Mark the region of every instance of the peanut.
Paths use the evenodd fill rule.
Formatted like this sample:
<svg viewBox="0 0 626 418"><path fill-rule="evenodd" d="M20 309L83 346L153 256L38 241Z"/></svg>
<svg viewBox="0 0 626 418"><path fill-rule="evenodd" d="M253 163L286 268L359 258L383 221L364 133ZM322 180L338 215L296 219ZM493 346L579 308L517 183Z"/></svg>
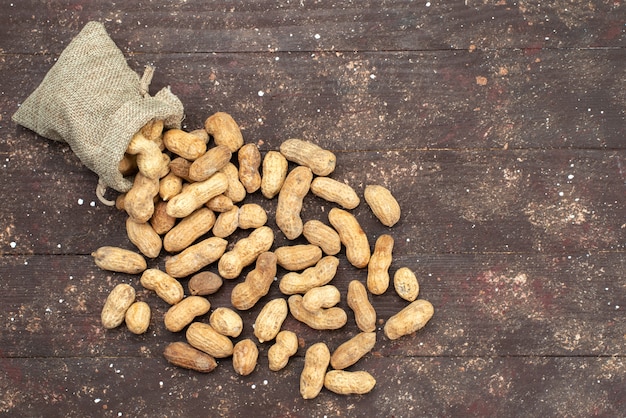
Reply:
<svg viewBox="0 0 626 418"><path fill-rule="evenodd" d="M191 295L195 295L204 296L213 294L217 292L221 287L223 283L222 279L216 274L208 271L204 271L196 274L192 276L188 283L188 287Z"/></svg>
<svg viewBox="0 0 626 418"><path fill-rule="evenodd" d="M367 266L370 258L370 250L368 238L355 217L350 213L344 210L337 208L332 208L328 215L329 220L331 224L335 229L339 235L342 242L346 249L346 257L351 264L358 268L363 268Z"/></svg>
<svg viewBox="0 0 626 418"><path fill-rule="evenodd" d="M310 189L313 194L321 198L330 202L336 203L346 209L354 209L359 205L360 199L352 187L347 184L338 181L327 177L317 177L312 181Z"/></svg>
<svg viewBox="0 0 626 418"><path fill-rule="evenodd" d="M170 172L164 177L160 179L159 184L159 195L163 201L167 201L174 197L182 191L182 183L183 179L172 172Z"/></svg>
<svg viewBox="0 0 626 418"><path fill-rule="evenodd" d="M164 155L156 142L150 140L144 137L141 133L137 133L132 138L126 151L129 154L136 155L136 162L140 173L146 177L152 179L158 179L163 172L164 168L169 162L169 157L166 162L164 159Z"/></svg>
<svg viewBox="0 0 626 418"><path fill-rule="evenodd" d="M388 339L394 340L417 331L425 326L432 317L434 313L434 306L429 302L422 299L418 299L407 306L399 312L388 319L384 327L384 332Z"/></svg>
<svg viewBox="0 0 626 418"><path fill-rule="evenodd" d="M304 295L302 301L303 307L309 311L313 312L325 308L329 308L338 304L340 300L340 292L335 286L329 285L319 287L315 287L307 291Z"/></svg>
<svg viewBox="0 0 626 418"><path fill-rule="evenodd" d="M325 256L315 266L305 269L302 273L290 272L283 276L279 284L279 288L283 294L290 295L300 293L305 293L312 288L325 285L333 279L336 273L339 262L339 258L332 256Z"/></svg>
<svg viewBox="0 0 626 418"><path fill-rule="evenodd" d="M212 372L217 367L217 363L213 357L193 347L187 343L179 341L168 344L164 351L164 356L168 362L176 366L204 373Z"/></svg>
<svg viewBox="0 0 626 418"><path fill-rule="evenodd" d="M159 188L159 179L151 179L145 176L141 172L136 175L131 188L126 194L124 198L124 208L128 215L134 220L139 223L146 222L151 218L154 212L154 197L158 194Z"/></svg>
<svg viewBox="0 0 626 418"><path fill-rule="evenodd" d="M202 129L196 129L189 132L190 134L194 135L200 139L206 144L208 144L209 140L209 135L204 128L200 128Z"/></svg>
<svg viewBox="0 0 626 418"><path fill-rule="evenodd" d="M412 302L416 300L419 293L419 283L414 273L410 269L406 267L402 267L395 272L394 277L394 287L398 295L402 298L410 302Z"/></svg>
<svg viewBox="0 0 626 418"><path fill-rule="evenodd" d="M187 342L192 346L216 358L224 358L232 355L234 347L232 341L227 337L219 333L208 324L200 322L193 322L188 326L186 333Z"/></svg>
<svg viewBox="0 0 626 418"><path fill-rule="evenodd" d="M125 322L128 329L133 333L138 335L146 332L150 324L151 312L150 306L146 302L138 301L132 304L125 313Z"/></svg>
<svg viewBox="0 0 626 418"><path fill-rule="evenodd" d="M219 145L210 149L191 164L189 168L189 178L194 181L203 181L207 179L227 165L230 161L232 154L229 148L225 146L219 146Z"/></svg>
<svg viewBox="0 0 626 418"><path fill-rule="evenodd" d="M399 221L401 214L401 210L397 201L388 189L379 185L367 185L364 192L364 196L367 203L376 217L378 218L383 225L390 227L394 225Z"/></svg>
<svg viewBox="0 0 626 418"><path fill-rule="evenodd" d="M268 302L262 309L258 315L254 324L254 335L256 336L260 343L274 339L279 332L281 327L289 312L287 302L282 298L277 298Z"/></svg>
<svg viewBox="0 0 626 418"><path fill-rule="evenodd" d="M179 332L193 321L195 317L206 314L210 309L210 303L206 298L199 296L189 296L169 308L164 317L165 328L172 332Z"/></svg>
<svg viewBox="0 0 626 418"><path fill-rule="evenodd" d="M300 390L301 396L305 399L313 399L319 394L324 384L324 379L330 360L330 353L328 348L325 343L319 342L309 347L306 352L305 356L304 365L300 378Z"/></svg>
<svg viewBox="0 0 626 418"><path fill-rule="evenodd" d="M364 356L373 349L376 341L376 332L362 332L340 345L331 355L330 363L333 369L339 370L344 369L356 363Z"/></svg>
<svg viewBox="0 0 626 418"><path fill-rule="evenodd" d="M387 234L383 234L377 239L373 253L368 264L367 288L373 295L382 295L387 289L390 282L390 277L388 271L392 261L392 254L394 243L393 237Z"/></svg>
<svg viewBox="0 0 626 418"><path fill-rule="evenodd" d="M303 270L316 264L322 257L322 251L318 246L310 244L300 244L302 245L285 246L277 248L275 251L277 258L277 263L286 270L295 271Z"/></svg>
<svg viewBox="0 0 626 418"><path fill-rule="evenodd" d="M257 257L255 269L249 272L246 276L245 281L236 285L231 292L231 303L237 310L246 310L251 308L257 303L259 299L267 294L276 274L276 257L274 253L270 252L264 252Z"/></svg>
<svg viewBox="0 0 626 418"><path fill-rule="evenodd" d="M335 169L336 161L336 157L332 152L323 149L317 145L305 140L295 139L288 139L281 144L280 151L285 157L288 160L310 168L315 175L322 176L327 176Z"/></svg>
<svg viewBox="0 0 626 418"><path fill-rule="evenodd" d="M163 240L163 246L165 250L172 253L181 251L190 246L197 239L210 231L216 221L215 214L209 209L205 207L201 207L183 219L166 234Z"/></svg>
<svg viewBox="0 0 626 418"><path fill-rule="evenodd" d="M213 235L218 237L225 238L229 236L234 233L237 228L239 224L239 209L237 206L233 206L231 210L220 213L217 218L213 227Z"/></svg>
<svg viewBox="0 0 626 418"><path fill-rule="evenodd" d="M161 200L154 205L154 211L152 216L149 221L151 226L158 235L162 235L165 234L173 228L176 223L177 219L168 215L166 211L167 203Z"/></svg>
<svg viewBox="0 0 626 418"><path fill-rule="evenodd" d="M216 173L207 180L190 184L168 202L167 209L167 213L171 216L178 218L182 218L187 216L210 200L212 198L224 192L228 186L228 178L222 173Z"/></svg>
<svg viewBox="0 0 626 418"><path fill-rule="evenodd" d="M322 330L327 330L338 329L344 326L347 321L347 313L341 308L337 307L333 307L326 309L322 309L312 312L304 308L301 295L291 295L288 300L289 309L293 317L299 321L304 323L313 329Z"/></svg>
<svg viewBox="0 0 626 418"><path fill-rule="evenodd" d="M140 129L140 133L147 139L154 142L160 141L159 140L162 135L164 126L164 121L160 119L153 119L147 123Z"/></svg>
<svg viewBox="0 0 626 418"><path fill-rule="evenodd" d="M296 354L298 347L298 339L295 333L291 331L283 330L278 333L275 338L276 342L269 348L268 352L269 368L273 371L278 371L284 368L287 364L290 357Z"/></svg>
<svg viewBox="0 0 626 418"><path fill-rule="evenodd" d="M163 135L163 142L166 148L173 153L185 159L193 161L205 154L206 150L206 143L199 137L179 129L169 129Z"/></svg>
<svg viewBox="0 0 626 418"><path fill-rule="evenodd" d="M136 158L136 155L132 155L127 153L125 153L123 157L118 164L118 171L124 176L130 176L136 174L138 170Z"/></svg>
<svg viewBox="0 0 626 418"><path fill-rule="evenodd" d="M259 168L261 164L261 156L257 146L254 144L250 143L242 146L238 151L239 173L239 178L248 193L252 193L258 190L261 185L261 176L259 172Z"/></svg>
<svg viewBox="0 0 626 418"><path fill-rule="evenodd" d="M236 312L228 308L220 307L213 311L209 318L210 325L219 333L226 336L235 338L239 336L243 329L243 320Z"/></svg>
<svg viewBox="0 0 626 418"><path fill-rule="evenodd" d="M303 227L303 234L309 243L320 247L325 254L330 255L337 255L341 250L341 241L339 236L335 230L329 226L318 220L308 220Z"/></svg>
<svg viewBox="0 0 626 418"><path fill-rule="evenodd" d="M211 209L212 211L222 213L232 209L234 205L232 200L228 197L223 194L218 195L212 198L205 204L207 208Z"/></svg>
<svg viewBox="0 0 626 418"><path fill-rule="evenodd" d="M366 288L359 280L352 280L349 284L348 288L347 299L348 306L353 310L356 324L359 329L364 332L371 332L376 330L376 312L369 300Z"/></svg>
<svg viewBox="0 0 626 418"><path fill-rule="evenodd" d="M226 145L233 153L243 146L243 138L239 126L232 117L232 116L224 112L218 112L206 118L204 125L205 130L213 137L216 145Z"/></svg>
<svg viewBox="0 0 626 418"><path fill-rule="evenodd" d="M140 282L144 288L155 291L158 296L167 303L171 305L176 304L182 300L184 296L184 290L180 282L167 274L157 269L146 269L143 273L140 279Z"/></svg>
<svg viewBox="0 0 626 418"><path fill-rule="evenodd" d="M255 229L260 227L266 224L267 220L267 214L265 210L260 205L252 203L248 203L243 205L239 208L238 227L242 229Z"/></svg>
<svg viewBox="0 0 626 418"><path fill-rule="evenodd" d="M193 182L189 176L189 172L192 162L185 159L181 157L177 157L170 161L169 167L170 169L170 173L174 173L177 176L189 182Z"/></svg>
<svg viewBox="0 0 626 418"><path fill-rule="evenodd" d="M369 373L365 371L358 371L352 372L340 370L331 370L325 375L324 382L324 387L332 392L343 395L354 394L365 394L370 392L374 388L376 381L374 377Z"/></svg>
<svg viewBox="0 0 626 418"><path fill-rule="evenodd" d="M126 312L135 300L135 291L133 287L127 284L122 283L115 286L108 296L101 312L101 322L105 329L112 329L118 327L124 320Z"/></svg>
<svg viewBox="0 0 626 418"><path fill-rule="evenodd" d="M308 167L300 166L293 169L287 176L278 196L278 203L276 213L276 224L288 239L292 240L301 235L303 228L303 223L300 214L302 208L304 196L308 193L312 179L312 172Z"/></svg>
<svg viewBox="0 0 626 418"><path fill-rule="evenodd" d="M150 223L146 222L144 223L138 223L132 220L132 218L127 218L126 223L126 229L129 240L137 247L142 254L149 258L156 258L160 254L162 246L162 242L161 238L152 227Z"/></svg>
<svg viewBox="0 0 626 418"><path fill-rule="evenodd" d="M147 268L147 264L144 258L139 254L132 251L116 247L108 246L104 246L99 248L91 254L94 258L96 265L100 268L106 270L126 273L131 274L137 274L142 272Z"/></svg>
<svg viewBox="0 0 626 418"><path fill-rule="evenodd" d="M222 255L226 249L228 242L222 238L216 237L211 237L189 247L180 253L167 259L165 265L166 272L173 277L178 278L185 277L198 271L202 268L218 260Z"/></svg>
<svg viewBox="0 0 626 418"><path fill-rule="evenodd" d="M234 370L241 376L246 376L252 373L256 367L259 353L256 345L252 339L244 339L235 344L233 351L233 359L232 361Z"/></svg>
<svg viewBox="0 0 626 418"><path fill-rule="evenodd" d="M231 251L227 252L221 256L218 265L218 270L221 277L225 279L233 279L239 276L243 268L253 263L261 253L268 251L273 244L274 236L273 230L265 225L252 231L249 236L238 241Z"/></svg>
<svg viewBox="0 0 626 418"><path fill-rule="evenodd" d="M240 181L237 167L233 163L229 163L219 171L226 175L228 180L228 185L227 189L224 193L224 195L231 199L233 203L237 203L245 199L246 193L246 189Z"/></svg>
<svg viewBox="0 0 626 418"><path fill-rule="evenodd" d="M281 189L287 175L288 169L288 162L284 156L280 152L274 151L268 151L264 157L262 167L263 175L261 181L261 191L264 197L271 199L277 195Z"/></svg>

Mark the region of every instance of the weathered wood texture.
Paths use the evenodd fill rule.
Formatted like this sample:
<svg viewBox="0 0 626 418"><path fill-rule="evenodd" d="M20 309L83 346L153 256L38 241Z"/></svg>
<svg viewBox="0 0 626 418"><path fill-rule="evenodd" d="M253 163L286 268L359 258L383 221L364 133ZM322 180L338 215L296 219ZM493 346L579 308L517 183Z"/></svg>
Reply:
<svg viewBox="0 0 626 418"><path fill-rule="evenodd" d="M114 3L61 0L1 2L0 24L0 178L0 362L0 414L11 416L465 416L621 416L626 406L626 279L626 111L626 7L621 1L558 2L382 2L217 2L195 1ZM140 277L98 270L89 254L102 244L134 248L124 233L125 213L103 206L93 194L98 178L86 169L66 145L44 139L10 121L12 113L39 84L65 46L89 20L101 20L136 72L151 63L157 68L152 91L169 84L185 105L185 129L196 129L215 111L229 111L241 125L246 141L258 144L262 153L278 148L283 139L301 137L337 152L338 166L332 177L350 183L362 197L365 184L381 183L395 192L404 214L394 228L382 227L364 203L353 211L373 243L384 232L395 237L393 272L402 265L413 269L420 280L420 295L435 305L435 316L423 330L392 342L383 336L382 324L406 304L391 291L371 298L380 320L375 349L350 370L369 370L379 382L371 394L341 397L325 390L313 401L303 401L297 390L306 347L323 340L333 349L358 331L344 297L339 304L348 311L348 324L339 331L314 331L289 316L284 326L300 336L300 348L286 369L275 374L267 368L268 343L260 345L259 365L250 377L240 378L227 358L208 376L172 367L161 355L167 342L184 340L184 334L166 331L162 319L168 305L138 283ZM131 283L154 310L149 333L137 337L123 327L107 331L100 325L100 310L108 292L119 282ZM344 294L351 279L365 280L366 272L349 266L343 253L335 284ZM310 194L305 200L303 218L325 220L332 205ZM242 314L246 325L239 339L253 337L252 325L264 302L280 295L276 283L258 305ZM239 280L228 281L210 300L213 307L230 306L230 291ZM267 208L273 229L276 204L257 193L246 198ZM164 268L165 253L148 265ZM239 230L230 240L231 244L248 233ZM278 233L275 248L288 242Z"/></svg>

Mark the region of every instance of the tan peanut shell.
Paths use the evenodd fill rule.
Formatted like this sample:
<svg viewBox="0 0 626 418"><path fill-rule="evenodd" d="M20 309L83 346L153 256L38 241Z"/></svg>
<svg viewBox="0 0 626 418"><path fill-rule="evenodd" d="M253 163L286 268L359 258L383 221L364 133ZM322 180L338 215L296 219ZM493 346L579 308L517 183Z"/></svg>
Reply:
<svg viewBox="0 0 626 418"><path fill-rule="evenodd" d="M135 252L117 247L109 246L104 246L99 248L91 254L94 258L95 263L100 269L131 274L137 274L142 272L147 268L147 264L144 258L139 254Z"/></svg>
<svg viewBox="0 0 626 418"><path fill-rule="evenodd" d="M325 375L324 382L324 387L328 390L335 393L343 395L358 394L360 395L368 393L376 386L376 379L369 373L365 371L357 371L331 370Z"/></svg>
<svg viewBox="0 0 626 418"><path fill-rule="evenodd" d="M203 271L192 276L188 283L189 291L191 295L196 295L203 296L210 295L215 293L221 288L223 281L220 276L212 272L207 271Z"/></svg>
<svg viewBox="0 0 626 418"><path fill-rule="evenodd" d="M279 284L280 291L286 295L298 294L299 293L303 294L312 288L325 285L333 279L336 273L339 263L339 259L334 256L324 256L315 266L305 269L302 273L290 272L283 276Z"/></svg>
<svg viewBox="0 0 626 418"><path fill-rule="evenodd" d="M133 333L138 335L146 332L150 324L151 312L150 306L146 302L138 301L132 304L125 313L125 322L128 329Z"/></svg>
<svg viewBox="0 0 626 418"><path fill-rule="evenodd" d="M434 308L432 304L426 300L418 299L407 306L399 312L388 319L384 327L385 336L390 339L394 340L406 335L410 334L424 327L434 314Z"/></svg>
<svg viewBox="0 0 626 418"><path fill-rule="evenodd" d="M218 270L221 277L225 279L233 279L239 276L243 268L253 263L261 253L268 251L272 246L274 239L274 234L271 227L263 226L252 231L247 238L243 238L236 243L231 251L227 252L221 256L218 265Z"/></svg>
<svg viewBox="0 0 626 418"><path fill-rule="evenodd" d="M174 197L182 191L182 183L183 179L175 174L171 172L164 177L160 179L159 184L159 195L163 201L167 201Z"/></svg>
<svg viewBox="0 0 626 418"><path fill-rule="evenodd" d="M303 296L302 303L304 308L311 312L326 308L333 307L339 303L341 296L339 291L335 286L329 285L319 287L315 287L307 291Z"/></svg>
<svg viewBox="0 0 626 418"><path fill-rule="evenodd" d="M158 179L163 170L163 166L164 162L163 158L163 154L157 143L146 138L140 133L136 133L131 139L127 148L126 152L132 155L136 155L136 162L140 173L150 179Z"/></svg>
<svg viewBox="0 0 626 418"><path fill-rule="evenodd" d="M242 205L239 209L238 222L238 227L242 229L255 229L260 227L266 224L267 220L267 214L264 208L258 204L252 203Z"/></svg>
<svg viewBox="0 0 626 418"><path fill-rule="evenodd" d="M178 218L183 218L189 215L194 211L202 206L212 198L226 191L228 184L228 180L223 173L217 173L205 181L192 183L183 189L180 194L176 195L168 202L167 211L168 215Z"/></svg>
<svg viewBox="0 0 626 418"><path fill-rule="evenodd" d="M233 357L232 361L234 370L241 376L246 376L252 373L256 367L259 353L258 348L252 339L245 339L236 343L233 349Z"/></svg>
<svg viewBox="0 0 626 418"><path fill-rule="evenodd" d="M320 342L312 345L307 349L305 356L304 365L300 378L300 394L305 399L313 399L318 395L324 385L324 378L326 374L330 360L330 352L325 343Z"/></svg>
<svg viewBox="0 0 626 418"><path fill-rule="evenodd" d="M211 209L212 211L222 213L232 209L234 205L232 200L228 197L223 194L218 195L212 198L205 204L207 208Z"/></svg>
<svg viewBox="0 0 626 418"><path fill-rule="evenodd" d="M143 287L149 290L153 290L158 296L168 304L173 305L181 301L184 296L184 290L180 282L166 273L156 269L148 269L143 272L140 281Z"/></svg>
<svg viewBox="0 0 626 418"><path fill-rule="evenodd" d="M200 139L206 144L208 143L210 138L208 132L203 128L199 129L197 129L189 131L190 134L194 135Z"/></svg>
<svg viewBox="0 0 626 418"><path fill-rule="evenodd" d="M345 209L354 209L359 205L360 199L354 189L347 184L328 177L317 177L312 181L310 189L313 194L321 198L330 202L337 203Z"/></svg>
<svg viewBox="0 0 626 418"><path fill-rule="evenodd" d="M149 221L151 226L158 235L162 235L167 233L169 231L175 226L177 219L168 215L166 211L167 203L161 200L154 205L154 211L152 216Z"/></svg>
<svg viewBox="0 0 626 418"><path fill-rule="evenodd" d="M287 364L291 356L295 355L298 349L298 340L297 336L293 331L283 330L278 333L275 339L275 344L270 347L268 351L269 368L273 371L278 371L284 368Z"/></svg>
<svg viewBox="0 0 626 418"><path fill-rule="evenodd" d="M261 191L264 197L268 199L274 198L280 191L287 175L288 169L288 161L280 152L274 151L268 151L263 159L262 168Z"/></svg>
<svg viewBox="0 0 626 418"><path fill-rule="evenodd" d="M261 155L256 144L249 143L242 146L238 151L239 173L239 178L248 193L252 193L258 190L261 185L261 176L259 170L261 163Z"/></svg>
<svg viewBox="0 0 626 418"><path fill-rule="evenodd" d="M281 144L280 151L285 157L288 160L310 168L315 175L322 176L327 176L335 169L336 161L335 155L331 152L322 148L311 142L299 139L288 139Z"/></svg>
<svg viewBox="0 0 626 418"><path fill-rule="evenodd" d="M224 307L219 307L212 312L209 318L209 324L219 333L226 336L235 338L239 336L243 330L243 321L240 315L231 309Z"/></svg>
<svg viewBox="0 0 626 418"><path fill-rule="evenodd" d="M367 266L370 258L370 251L369 242L367 236L361 227L357 219L350 213L344 210L337 208L332 208L328 215L329 221L339 235L342 242L346 249L346 257L351 264L358 268L363 268Z"/></svg>
<svg viewBox="0 0 626 418"><path fill-rule="evenodd" d="M135 300L135 291L133 287L127 284L122 283L115 286L108 296L101 312L101 321L104 328L109 329L115 328L122 324L124 320L126 312Z"/></svg>
<svg viewBox="0 0 626 418"><path fill-rule="evenodd" d="M388 189L379 185L367 185L364 192L364 196L367 203L376 217L378 218L383 225L390 227L394 225L399 221L401 214L401 210L397 201Z"/></svg>
<svg viewBox="0 0 626 418"><path fill-rule="evenodd" d="M341 344L331 355L330 363L333 369L340 370L353 365L373 349L376 341L376 332L361 332L347 341Z"/></svg>
<svg viewBox="0 0 626 418"><path fill-rule="evenodd" d="M366 288L359 280L352 280L349 284L348 288L347 299L348 306L353 310L356 324L359 329L364 332L371 332L376 330L376 312L369 300Z"/></svg>
<svg viewBox="0 0 626 418"><path fill-rule="evenodd" d="M234 153L242 147L244 142L239 126L232 117L232 116L224 112L218 112L206 118L204 125L205 130L213 137L216 145L225 145Z"/></svg>
<svg viewBox="0 0 626 418"><path fill-rule="evenodd" d="M192 346L216 358L224 358L232 355L234 347L231 339L219 333L208 324L200 322L193 322L188 326L186 333L187 342Z"/></svg>
<svg viewBox="0 0 626 418"><path fill-rule="evenodd" d="M419 283L413 271L406 267L402 267L395 272L394 277L394 287L398 295L402 298L410 302L412 302L417 299L419 292Z"/></svg>
<svg viewBox="0 0 626 418"><path fill-rule="evenodd" d="M222 238L216 237L211 237L189 247L180 253L167 259L165 265L166 272L173 277L178 278L185 277L198 271L204 267L218 260L222 255L226 249L228 242Z"/></svg>
<svg viewBox="0 0 626 418"><path fill-rule="evenodd" d="M233 163L229 163L219 171L226 175L228 180L228 186L224 194L226 196L231 199L232 202L237 203L242 201L246 196L246 190L245 188L239 179L239 175L237 167Z"/></svg>
<svg viewBox="0 0 626 418"><path fill-rule="evenodd" d="M308 167L298 166L291 171L287 176L278 196L278 201L276 213L276 224L288 239L292 240L301 235L303 228L303 222L300 216L303 203L303 199L309 190L312 179L312 172Z"/></svg>
<svg viewBox="0 0 626 418"><path fill-rule="evenodd" d="M367 287L370 292L375 295L381 295L387 290L390 283L389 268L392 261L392 254L394 243L393 237L387 234L383 234L376 240L375 247L368 264Z"/></svg>
<svg viewBox="0 0 626 418"><path fill-rule="evenodd" d="M183 219L167 233L163 239L163 246L166 251L173 253L181 251L193 244L197 239L210 231L216 220L215 214L209 209L205 207L201 207Z"/></svg>
<svg viewBox="0 0 626 418"><path fill-rule="evenodd" d="M318 220L308 220L303 227L303 234L309 243L319 246L326 255L337 255L341 250L341 241L339 236L335 230L331 227Z"/></svg>
<svg viewBox="0 0 626 418"><path fill-rule="evenodd" d="M230 162L232 154L228 147L219 145L210 149L192 163L189 168L189 178L194 181L204 181L220 170Z"/></svg>
<svg viewBox="0 0 626 418"><path fill-rule="evenodd" d="M185 159L181 157L176 157L170 161L169 167L170 169L170 173L174 173L177 176L189 182L193 181L189 176L189 170L192 162Z"/></svg>
<svg viewBox="0 0 626 418"><path fill-rule="evenodd" d="M212 372L217 367L217 363L213 357L193 347L187 343L180 341L167 344L164 352L164 356L168 362L176 366L204 373Z"/></svg>
<svg viewBox="0 0 626 418"><path fill-rule="evenodd" d="M333 307L326 309L321 309L314 312L308 311L302 304L302 295L291 295L288 300L289 310L294 318L314 329L321 330L329 330L338 329L344 326L347 321L347 314L341 307Z"/></svg>
<svg viewBox="0 0 626 418"><path fill-rule="evenodd" d="M233 206L230 210L220 213L217 218L213 227L213 235L218 237L225 238L229 236L235 232L239 224L239 209L237 206Z"/></svg>
<svg viewBox="0 0 626 418"><path fill-rule="evenodd" d="M124 177L133 175L137 173L138 169L136 159L136 155L132 155L127 153L125 153L123 157L118 164L118 170Z"/></svg>
<svg viewBox="0 0 626 418"><path fill-rule="evenodd" d="M273 340L279 332L281 327L289 312L289 309L286 301L282 298L277 298L268 302L262 309L258 315L254 324L254 334L261 343L268 341Z"/></svg>
<svg viewBox="0 0 626 418"><path fill-rule="evenodd" d="M199 137L179 129L168 129L163 135L163 142L166 148L173 153L188 160L192 161L203 155L206 151L206 143Z"/></svg>
<svg viewBox="0 0 626 418"><path fill-rule="evenodd" d="M136 246L143 255L149 258L156 258L160 254L162 247L162 242L161 238L152 227L150 223L147 222L143 223L138 223L127 217L126 224L126 229L129 240Z"/></svg>
<svg viewBox="0 0 626 418"><path fill-rule="evenodd" d="M140 130L140 133L147 139L155 142L159 140L162 135L164 126L164 121L161 119L157 119L155 118L146 123Z"/></svg>
<svg viewBox="0 0 626 418"><path fill-rule="evenodd" d="M189 296L169 308L164 317L165 328L172 332L179 332L192 322L195 317L206 314L210 309L210 303L206 298L199 296Z"/></svg>
<svg viewBox="0 0 626 418"><path fill-rule="evenodd" d="M233 289L231 293L231 303L237 310L246 310L251 308L257 303L259 299L267 294L274 279L276 274L276 257L274 253L270 252L264 252L259 255L257 259L255 268L247 274L244 282L238 283Z"/></svg>
<svg viewBox="0 0 626 418"><path fill-rule="evenodd" d="M298 271L303 270L316 264L322 257L322 250L318 246L310 244L302 244L296 245L279 247L274 251L277 257L277 263L286 270L293 271Z"/></svg>
<svg viewBox="0 0 626 418"><path fill-rule="evenodd" d="M151 179L138 172L133 182L133 186L126 194L124 198L124 209L131 218L137 222L147 222L152 216L154 212L154 197L158 194L159 188L159 179Z"/></svg>

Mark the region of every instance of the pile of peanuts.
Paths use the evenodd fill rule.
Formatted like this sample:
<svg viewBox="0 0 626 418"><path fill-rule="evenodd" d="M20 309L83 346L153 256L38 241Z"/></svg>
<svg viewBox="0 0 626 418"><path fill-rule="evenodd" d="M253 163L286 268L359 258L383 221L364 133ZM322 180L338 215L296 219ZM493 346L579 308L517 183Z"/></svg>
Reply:
<svg viewBox="0 0 626 418"><path fill-rule="evenodd" d="M339 394L362 394L370 392L377 382L368 371L345 371L371 351L376 341L376 312L367 294L380 295L388 290L394 240L386 233L377 239L372 253L366 235L351 210L359 205L360 199L352 186L328 177L335 169L336 155L308 141L293 138L282 142L279 151L268 151L263 159L256 144L245 144L239 126L228 113L218 112L206 119L203 129L188 132L178 129L163 130L163 121L152 120L132 138L119 168L124 175L135 175L132 189L118 197L115 205L129 215L126 224L128 237L141 253L108 245L92 252L96 265L105 270L141 275L140 282L144 288L153 291L170 306L164 316L165 329L175 333L185 330L185 341L172 342L164 349L164 356L172 365L208 373L217 367L216 359L231 357L235 373L246 376L256 370L259 354L257 342L250 338L233 343L243 330L243 320L237 312L250 309L269 292L279 266L288 271L278 282L283 296L266 302L254 322L254 335L260 344L275 341L268 351L269 368L274 372L283 369L298 349L298 338L294 332L280 329L288 315L316 330L339 329L347 323L347 314L338 304L341 298L339 290L330 284L337 271L342 245L349 263L359 269L367 269L367 281L352 280L349 284L346 298L360 333L340 345L332 354L325 342L317 342L307 348L300 378L300 394L305 399L315 398L323 388ZM419 285L415 274L408 267L401 267L394 273L393 282L396 293L408 302L407 306L385 322L384 335L391 340L410 334L424 327L434 313L432 303L418 297ZM136 300L135 288L122 282L108 294L101 313L102 325L109 330L124 324L135 334L147 332L151 318L151 308L147 303ZM368 206L382 224L391 228L400 218L400 206L389 190L379 185L367 185L363 193ZM274 231L266 225L267 213L259 204L241 204L246 195L259 190L266 199L277 198L276 225L289 241L304 236L308 244L282 246L271 251L275 239ZM336 205L327 213L330 226L318 220L302 221L303 199L309 192ZM209 315L208 322L199 320L212 309L207 296L219 291L224 280L238 279L245 268L253 264L254 268L231 291L231 307L218 307ZM165 271L147 267L146 257L153 260L164 250L171 255L165 260ZM252 231L227 251L228 239L238 228ZM187 297L179 279L188 278L189 293ZM219 275L202 269L216 262ZM289 170L289 162L296 163L295 168ZM207 147L212 137L215 146ZM231 162L235 154L238 165Z"/></svg>

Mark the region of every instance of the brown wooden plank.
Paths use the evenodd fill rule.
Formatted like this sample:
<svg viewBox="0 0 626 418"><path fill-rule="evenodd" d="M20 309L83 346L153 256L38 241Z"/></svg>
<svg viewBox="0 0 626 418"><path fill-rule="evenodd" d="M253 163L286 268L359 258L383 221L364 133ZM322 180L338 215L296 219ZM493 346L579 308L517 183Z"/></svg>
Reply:
<svg viewBox="0 0 626 418"><path fill-rule="evenodd" d="M432 302L437 312L426 328L411 336L392 341L383 336L382 323L408 304L396 295L392 286L383 296L370 296L379 320L378 339L375 350L381 357L432 356L622 356L626 350L626 324L621 320L626 304L626 293L622 281L626 260L623 253L598 253L571 257L551 255L472 255L466 254L434 255L422 254L397 256L392 264L391 273L405 265L417 273L421 284L420 297ZM0 345L4 357L57 357L158 355L164 344L184 338L184 334L174 334L163 328L163 316L169 306L153 293L142 288L138 276L104 272L96 268L90 256L8 256L0 257L0 275L4 281L0 302L3 307L0 315L5 331L0 334ZM137 299L147 301L154 311L150 331L142 336L134 336L123 327L110 331L102 329L99 315L107 295L116 284L123 282L131 283L138 292ZM348 312L348 325L337 331L315 331L289 317L283 327L294 331L307 343L322 340L334 348L358 332L353 316L344 299L350 280L365 280L367 272L350 267L342 254L340 268L333 282L343 295L340 305ZM252 310L240 312L246 327L238 339L254 338L252 325L265 302L282 295L276 282L269 293ZM241 279L227 281L218 293L208 297L213 307L231 307L230 296L232 289ZM163 261L150 265L163 269ZM278 278L282 277L286 271L279 269ZM208 321L208 315L197 320ZM269 344L261 349L265 353Z"/></svg>
<svg viewBox="0 0 626 418"><path fill-rule="evenodd" d="M488 4L474 0L453 3L393 1L382 3L370 1L355 3L349 1L325 2L227 2L182 1L165 4L134 1L106 4L62 0L43 4L31 0L12 3L6 7L0 21L1 50L7 53L57 53L90 19L105 22L113 36L127 52L232 52L311 51L325 50L338 51L465 49L472 47L483 49L524 48L530 50L562 48L607 47L624 47L624 3L596 0L574 5L567 1L533 3L525 2L492 2Z"/></svg>
<svg viewBox="0 0 626 418"><path fill-rule="evenodd" d="M593 358L475 357L423 357L380 359L366 358L352 368L368 370L377 378L377 385L371 393L363 396L340 396L323 389L316 399L305 401L298 395L298 378L303 365L300 358L293 360L284 370L277 373L270 372L265 363L260 364L252 375L244 378L236 376L228 364L222 362L212 374L205 375L168 367L162 358L121 358L0 359L0 413L16 416L137 416L279 416L283 417L338 416L364 417L379 416L464 416L469 417L502 416L520 417L545 415L578 417L599 416L621 416L626 398L625 365L622 358L608 357Z"/></svg>

